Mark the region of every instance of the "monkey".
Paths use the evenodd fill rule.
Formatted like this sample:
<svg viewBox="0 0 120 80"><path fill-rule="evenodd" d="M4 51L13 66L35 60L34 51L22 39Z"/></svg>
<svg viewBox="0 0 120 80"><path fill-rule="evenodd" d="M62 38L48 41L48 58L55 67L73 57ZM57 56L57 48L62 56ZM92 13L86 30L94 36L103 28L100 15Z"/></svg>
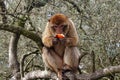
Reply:
<svg viewBox="0 0 120 80"><path fill-rule="evenodd" d="M48 21L44 31L43 32L42 37L42 41L44 45L44 46L42 50L42 54L43 62L44 62L46 67L47 67L51 70L55 72L57 75L59 80L63 80L63 72L69 70L74 72L75 74L78 70L79 62L80 53L78 48L77 47L77 46L79 39L75 26L72 20L67 17L66 15L59 13L56 14L52 16L51 17ZM62 37L57 37L58 33L60 36L60 33Z"/></svg>

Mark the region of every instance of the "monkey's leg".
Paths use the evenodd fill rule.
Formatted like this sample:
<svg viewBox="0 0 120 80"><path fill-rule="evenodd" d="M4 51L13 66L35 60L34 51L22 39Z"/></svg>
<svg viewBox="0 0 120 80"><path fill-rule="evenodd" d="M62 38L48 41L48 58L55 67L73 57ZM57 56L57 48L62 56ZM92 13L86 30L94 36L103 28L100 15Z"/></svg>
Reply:
<svg viewBox="0 0 120 80"><path fill-rule="evenodd" d="M67 47L65 48L64 59L64 65L65 65L63 69L66 69L74 71L72 72L77 72L78 70L79 62L79 58L80 54L79 51L77 47Z"/></svg>
<svg viewBox="0 0 120 80"><path fill-rule="evenodd" d="M45 67L46 66L52 70L53 71L57 73L59 79L62 80L62 69L63 63L62 58L60 58L57 54L57 52L56 54L52 48L49 48L43 47L43 55L42 53L43 62L45 63Z"/></svg>

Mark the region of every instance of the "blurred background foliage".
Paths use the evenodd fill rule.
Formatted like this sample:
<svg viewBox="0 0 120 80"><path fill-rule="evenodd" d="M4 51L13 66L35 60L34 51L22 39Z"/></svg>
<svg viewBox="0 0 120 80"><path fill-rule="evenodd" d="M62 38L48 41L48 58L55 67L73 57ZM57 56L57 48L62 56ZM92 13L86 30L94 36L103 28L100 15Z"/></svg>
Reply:
<svg viewBox="0 0 120 80"><path fill-rule="evenodd" d="M86 51L90 53L83 58L82 59L80 65L80 67L83 73L88 73L92 71L92 66L93 62L92 57L92 52L94 52L95 58L95 66L96 70L99 69L107 67L113 65L120 65L120 1L118 0L4 0L6 6L7 12L7 24L14 25L19 25L19 21L21 21L21 19L27 19L25 23L25 27L26 29L34 32L39 34L40 36L43 31L46 24L51 15L55 14L56 13L62 13L66 15L73 20L77 29L78 34L80 39L79 42L79 49L82 51ZM8 64L8 49L10 38L12 34L8 32L4 31L0 31L0 80L7 80L11 75ZM37 48L36 44L31 40L21 35L18 46L18 53L19 61L23 54L34 52ZM33 58L32 60L27 67L27 71L29 71L37 69L44 69L41 57L41 55L37 54L39 55L32 55L26 58L25 64L26 64ZM115 80L119 80L120 78L120 74L116 74L115 76ZM110 80L107 78L103 78L100 80ZM2 21L2 19L0 15L0 24ZM75 3L73 5L72 1L73 2ZM80 9L78 11L77 7L78 8Z"/></svg>

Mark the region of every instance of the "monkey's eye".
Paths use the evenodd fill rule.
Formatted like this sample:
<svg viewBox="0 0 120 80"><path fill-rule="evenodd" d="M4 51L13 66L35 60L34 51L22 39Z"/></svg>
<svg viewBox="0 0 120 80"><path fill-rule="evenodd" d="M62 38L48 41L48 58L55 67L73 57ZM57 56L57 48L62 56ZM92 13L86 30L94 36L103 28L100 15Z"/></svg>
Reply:
<svg viewBox="0 0 120 80"><path fill-rule="evenodd" d="M67 25L63 25L64 27L63 26L63 30L64 32L67 28Z"/></svg>
<svg viewBox="0 0 120 80"><path fill-rule="evenodd" d="M67 27L67 25L64 25L64 27Z"/></svg>
<svg viewBox="0 0 120 80"><path fill-rule="evenodd" d="M61 25L61 27L65 28L66 27L68 26L66 25Z"/></svg>
<svg viewBox="0 0 120 80"><path fill-rule="evenodd" d="M57 26L53 26L53 28L57 28Z"/></svg>
<svg viewBox="0 0 120 80"><path fill-rule="evenodd" d="M53 26L50 28L54 31L56 31L57 26Z"/></svg>

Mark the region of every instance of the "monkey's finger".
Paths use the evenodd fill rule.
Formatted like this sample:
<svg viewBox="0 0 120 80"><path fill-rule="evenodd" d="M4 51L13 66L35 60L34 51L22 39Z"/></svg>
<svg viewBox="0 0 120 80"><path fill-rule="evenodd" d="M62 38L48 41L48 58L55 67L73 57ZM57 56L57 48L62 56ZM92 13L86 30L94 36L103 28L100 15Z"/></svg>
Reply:
<svg viewBox="0 0 120 80"><path fill-rule="evenodd" d="M58 43L58 39L57 38L53 38L53 45L54 45Z"/></svg>

